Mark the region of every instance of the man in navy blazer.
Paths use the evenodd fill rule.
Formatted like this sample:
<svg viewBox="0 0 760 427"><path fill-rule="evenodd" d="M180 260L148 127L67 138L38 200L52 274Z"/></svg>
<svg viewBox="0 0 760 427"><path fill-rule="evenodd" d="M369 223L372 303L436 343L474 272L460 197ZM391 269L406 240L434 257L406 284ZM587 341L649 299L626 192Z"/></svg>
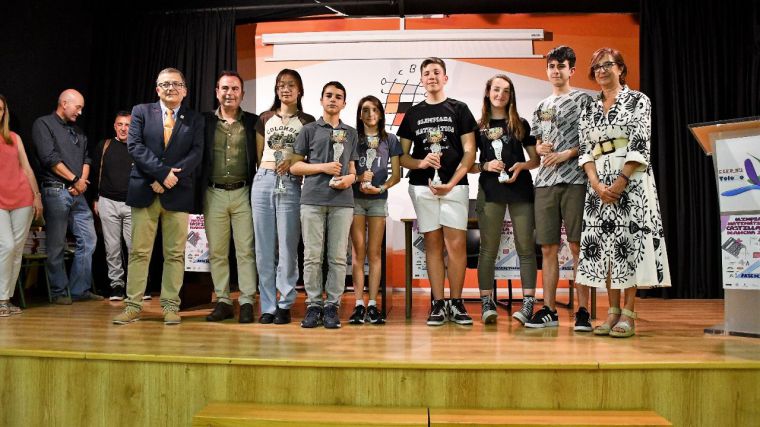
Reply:
<svg viewBox="0 0 760 427"><path fill-rule="evenodd" d="M127 203L132 209L132 250L129 257L129 272L127 280L127 297L124 312L112 320L116 324L125 324L139 320L147 281L148 268L159 221L162 227L164 261L160 301L164 316L164 323L168 325L179 324L179 291L183 282L185 246L189 214L194 208L195 180L194 173L202 160L204 123L201 115L181 105L187 93L185 78L179 70L167 67L158 74L156 90L160 99L157 103L136 105L133 109L127 144L128 150L134 161L127 194Z"/></svg>

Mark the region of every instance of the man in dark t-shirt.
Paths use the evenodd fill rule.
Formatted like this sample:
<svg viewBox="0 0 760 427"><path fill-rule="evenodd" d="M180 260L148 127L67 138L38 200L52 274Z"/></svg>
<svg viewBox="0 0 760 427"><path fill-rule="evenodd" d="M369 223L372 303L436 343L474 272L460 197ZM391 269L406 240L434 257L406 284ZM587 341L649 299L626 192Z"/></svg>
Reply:
<svg viewBox="0 0 760 427"><path fill-rule="evenodd" d="M421 63L421 81L427 92L426 99L408 110L399 128L398 133L404 153L401 157L401 165L409 170L409 193L415 209L419 230L424 236L427 266L433 300L427 324L433 326L443 325L448 319L460 324L473 324L461 298L466 266L466 233L468 216L469 194L467 172L474 162L476 149L475 135L478 125L465 103L445 97L444 87L448 80L444 61L439 58L428 58ZM444 276L449 277L451 301L444 300ZM444 246L448 254L448 272L444 263Z"/></svg>
<svg viewBox="0 0 760 427"><path fill-rule="evenodd" d="M110 301L120 301L125 298L126 276L124 266L124 258L126 254L122 254L122 235L129 252L131 248L131 208L126 205L127 190L129 182L129 177L132 166L132 158L127 149L126 145L131 116L128 111L121 111L117 113L114 123L115 138L106 139L100 142L95 152L94 175L97 179L98 192L93 203L93 212L100 218L111 290Z"/></svg>

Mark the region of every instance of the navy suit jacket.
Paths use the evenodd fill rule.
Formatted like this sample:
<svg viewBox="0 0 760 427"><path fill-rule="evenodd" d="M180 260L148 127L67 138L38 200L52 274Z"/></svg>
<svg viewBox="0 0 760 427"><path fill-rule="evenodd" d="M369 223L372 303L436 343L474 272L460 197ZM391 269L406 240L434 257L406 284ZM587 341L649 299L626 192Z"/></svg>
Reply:
<svg viewBox="0 0 760 427"><path fill-rule="evenodd" d="M181 105L176 115L175 124L168 146L164 146L163 120L160 104L156 103L138 105L133 108L127 143L128 150L134 161L134 165L131 171L127 196L127 205L134 207L148 207L157 195L163 208L171 211L194 212L195 176L196 170L202 159L203 153L204 121L200 114ZM152 190L151 183L156 181L162 184L172 168L182 168L181 172L177 173L178 183L171 189L165 189L164 193L158 194Z"/></svg>

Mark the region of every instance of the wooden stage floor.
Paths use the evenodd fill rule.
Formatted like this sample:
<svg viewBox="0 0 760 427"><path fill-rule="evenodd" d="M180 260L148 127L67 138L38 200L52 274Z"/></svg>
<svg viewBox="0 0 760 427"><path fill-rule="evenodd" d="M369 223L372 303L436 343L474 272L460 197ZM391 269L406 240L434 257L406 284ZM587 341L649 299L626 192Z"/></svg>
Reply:
<svg viewBox="0 0 760 427"><path fill-rule="evenodd" d="M0 426L190 426L192 417L212 402L297 405L311 408L356 406L361 408L502 409L514 410L653 411L678 426L749 426L760 418L760 339L703 334L703 329L722 322L722 300L639 300L636 337L617 339L572 332L572 312L561 308L560 328L532 330L521 327L502 309L497 325L484 326L477 318L472 327L449 324L437 328L426 326L428 294L415 295L412 321L404 320L403 294L394 294L394 310L385 326L344 324L342 330L303 329L298 326L304 311L302 295L295 310L292 325L241 325L232 320L212 324L203 319L210 309L183 312L181 326L163 326L158 299L148 302L141 321L125 326L112 325L110 319L121 311L121 303L88 302L65 306L44 305L26 309L22 315L0 319ZM348 296L340 312L345 320L353 307L353 298ZM467 303L472 314L479 314L479 303ZM599 313L607 312L601 296Z"/></svg>
<svg viewBox="0 0 760 427"><path fill-rule="evenodd" d="M225 363L259 365L358 367L384 366L444 369L544 368L643 367L683 367L693 364L727 367L760 367L760 339L706 335L702 329L723 322L723 300L673 300L647 299L638 301L637 336L627 339L616 339L572 331L572 311L560 308L560 328L524 329L500 307L497 325L483 325L479 320L480 303L466 303L475 320L473 326L461 326L450 323L440 327L426 327L428 295L416 295L411 323L404 320L402 295L395 294L394 307L386 325L349 325L347 319L353 307L353 297L347 296L341 309L343 328L336 330L299 328L304 310L301 295L293 311L294 322L288 325L237 324L236 319L218 323L207 323L204 318L209 309L182 312L182 325L163 326L158 299L146 302L142 320L126 326L111 325L110 319L120 312L121 302L87 302L66 306L47 305L28 308L21 315L0 319L0 355L126 360L173 361L188 363ZM599 313L607 312L601 295Z"/></svg>

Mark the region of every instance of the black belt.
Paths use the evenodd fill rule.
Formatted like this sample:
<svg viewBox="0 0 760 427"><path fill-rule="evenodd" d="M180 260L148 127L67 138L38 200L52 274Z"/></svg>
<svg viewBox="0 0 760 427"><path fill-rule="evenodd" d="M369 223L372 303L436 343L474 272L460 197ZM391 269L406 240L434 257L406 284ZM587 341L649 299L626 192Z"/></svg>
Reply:
<svg viewBox="0 0 760 427"><path fill-rule="evenodd" d="M225 184L221 184L217 183L209 182L209 186L218 189L220 189L228 191L236 190L242 188L247 185L246 181L241 181L232 183Z"/></svg>
<svg viewBox="0 0 760 427"><path fill-rule="evenodd" d="M66 184L65 184L58 182L43 182L42 185L43 188L58 188L63 189L67 188Z"/></svg>

